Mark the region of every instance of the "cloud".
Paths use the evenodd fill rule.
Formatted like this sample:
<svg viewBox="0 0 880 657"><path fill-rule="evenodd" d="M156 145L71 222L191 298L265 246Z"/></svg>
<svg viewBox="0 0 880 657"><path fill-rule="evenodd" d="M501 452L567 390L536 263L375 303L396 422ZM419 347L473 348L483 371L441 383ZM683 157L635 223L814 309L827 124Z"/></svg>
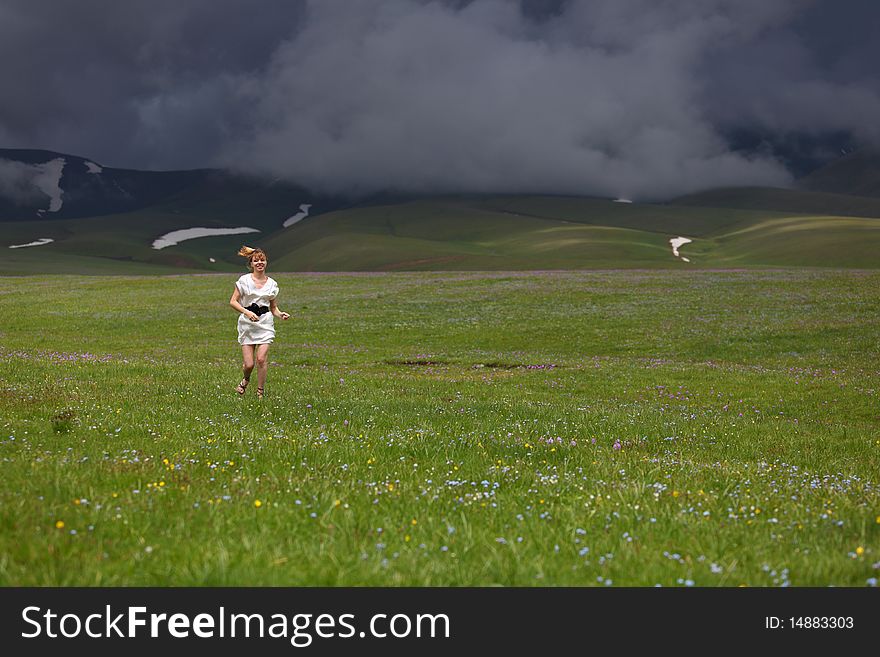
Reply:
<svg viewBox="0 0 880 657"><path fill-rule="evenodd" d="M710 3L694 4L692 12L652 12L650 2L572 3L571 9L539 27L524 17L515 3L492 0L472 3L460 11L439 3L420 4L401 0L381 3L314 2L299 37L280 46L254 94L255 118L252 135L231 147L229 162L289 177L327 191L394 189L409 191L510 191L662 197L722 184L787 184L791 178L781 165L767 158L745 156L730 152L697 103L702 87L692 64L710 44L742 29L724 16L705 10Z"/></svg>
<svg viewBox="0 0 880 657"><path fill-rule="evenodd" d="M880 85L872 68L880 53L870 25L877 25L880 7L866 0L591 0L377 0L368 2L264 0L258 8L242 0L134 0L120 4L89 0L70 4L9 0L0 7L0 83L8 92L0 109L0 134L14 147L40 147L79 154L113 167L180 168L223 165L289 179L325 192L364 193L381 190L545 192L659 198L721 185L788 185L792 176L770 150L744 152L731 147L729 132L744 128L779 136L841 132L867 143L879 143Z"/></svg>
<svg viewBox="0 0 880 657"><path fill-rule="evenodd" d="M790 20L774 22L751 38L731 40L708 52L697 74L706 80L705 91L700 100L710 120L717 126L750 126L781 135L797 133L819 135L835 132L846 132L865 145L880 145L880 82L872 68L880 56L880 42L873 36L880 16L880 6L870 0L847 0L837 4L830 2L810 2L791 13Z"/></svg>
<svg viewBox="0 0 880 657"><path fill-rule="evenodd" d="M228 82L262 69L280 42L294 34L305 3L295 0L261 0L257 10L252 2L241 0L131 0L121 3L92 0L33 2L29 0L5 0L0 6L0 84L5 94L0 109L0 133L5 147L42 148L83 156L115 167L172 169L211 166L228 137L245 128L248 109L229 90Z"/></svg>
<svg viewBox="0 0 880 657"><path fill-rule="evenodd" d="M41 181L45 176L44 167L31 165L15 161L0 159L0 197L8 200L19 206L29 206L47 201L47 196L41 189Z"/></svg>

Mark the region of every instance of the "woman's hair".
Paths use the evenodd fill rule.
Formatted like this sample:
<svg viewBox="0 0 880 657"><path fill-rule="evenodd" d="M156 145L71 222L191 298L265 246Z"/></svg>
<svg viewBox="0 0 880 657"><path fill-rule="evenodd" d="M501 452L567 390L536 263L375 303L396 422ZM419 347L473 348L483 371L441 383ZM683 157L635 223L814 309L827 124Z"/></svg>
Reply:
<svg viewBox="0 0 880 657"><path fill-rule="evenodd" d="M247 246L242 246L238 252L238 256L246 257L248 260L249 267L253 259L259 255L262 255L265 260L268 261L267 253L260 248L254 248Z"/></svg>

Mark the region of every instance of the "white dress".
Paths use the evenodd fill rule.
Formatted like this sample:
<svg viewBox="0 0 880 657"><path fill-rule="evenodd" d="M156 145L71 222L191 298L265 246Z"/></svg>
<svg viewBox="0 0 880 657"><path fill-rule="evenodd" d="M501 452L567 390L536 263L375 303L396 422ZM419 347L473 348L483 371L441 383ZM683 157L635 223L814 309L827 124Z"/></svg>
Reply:
<svg viewBox="0 0 880 657"><path fill-rule="evenodd" d="M258 321L254 322L250 320L242 313L238 319L238 340L241 345L256 344L271 344L275 338L274 317L270 311L260 315ZM245 308L255 303L259 306L270 307L270 301L277 297L279 290L277 282L269 276L261 288L257 288L250 273L241 276L235 284L240 296L239 303Z"/></svg>

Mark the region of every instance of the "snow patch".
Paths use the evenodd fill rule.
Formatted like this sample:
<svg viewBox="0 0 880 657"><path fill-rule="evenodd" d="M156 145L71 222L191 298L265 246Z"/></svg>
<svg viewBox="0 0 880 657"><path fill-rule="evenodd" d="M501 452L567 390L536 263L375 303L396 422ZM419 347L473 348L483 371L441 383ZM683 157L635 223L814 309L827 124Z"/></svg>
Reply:
<svg viewBox="0 0 880 657"><path fill-rule="evenodd" d="M101 173L103 169L101 166L89 161L85 161L84 163L89 173L96 174Z"/></svg>
<svg viewBox="0 0 880 657"><path fill-rule="evenodd" d="M677 237L669 240L669 242L672 248L672 252L674 256L679 258L685 262L691 262L687 257L681 256L678 249L685 244L692 242L694 240L684 237Z"/></svg>
<svg viewBox="0 0 880 657"><path fill-rule="evenodd" d="M9 248L13 249L45 245L55 241L51 238L40 238L37 240L29 243L17 245L10 245Z"/></svg>
<svg viewBox="0 0 880 657"><path fill-rule="evenodd" d="M633 203L633 201L629 199L620 197L622 198L617 198L613 200L613 202L620 203Z"/></svg>
<svg viewBox="0 0 880 657"><path fill-rule="evenodd" d="M209 260L209 262L214 263L216 263L216 259L212 257L210 257Z"/></svg>
<svg viewBox="0 0 880 657"><path fill-rule="evenodd" d="M37 174L34 178L34 185L50 198L49 212L57 212L62 206L62 198L63 191L60 187L60 182L66 161L64 158L57 158L48 162L34 166L37 170Z"/></svg>
<svg viewBox="0 0 880 657"><path fill-rule="evenodd" d="M169 246L173 246L183 241L202 237L228 235L260 232L259 230L249 227L227 228L203 228L198 227L173 231L157 238L152 244L152 248L156 250L160 250Z"/></svg>
<svg viewBox="0 0 880 657"><path fill-rule="evenodd" d="M312 206L311 204L302 204L299 206L300 212L290 217L283 222L282 227L286 228L300 221L305 218L309 216L309 211Z"/></svg>

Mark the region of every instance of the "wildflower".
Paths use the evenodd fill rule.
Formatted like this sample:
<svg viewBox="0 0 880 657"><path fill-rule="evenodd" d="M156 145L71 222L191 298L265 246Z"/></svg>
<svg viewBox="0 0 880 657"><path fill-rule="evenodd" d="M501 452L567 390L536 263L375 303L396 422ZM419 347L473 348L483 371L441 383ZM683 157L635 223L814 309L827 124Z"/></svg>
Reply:
<svg viewBox="0 0 880 657"><path fill-rule="evenodd" d="M616 439L612 447L615 451L619 451L622 447L621 443L620 443L619 439Z"/></svg>
<svg viewBox="0 0 880 657"><path fill-rule="evenodd" d="M254 505L256 508L260 508L262 505L262 501L258 499L256 501L255 499Z"/></svg>
<svg viewBox="0 0 880 657"><path fill-rule="evenodd" d="M55 524L55 527L58 529L62 529L65 525L65 524L62 520L58 520Z"/></svg>
<svg viewBox="0 0 880 657"><path fill-rule="evenodd" d="M856 553L856 555L861 556L864 554L864 547L860 546L858 546L855 551Z"/></svg>

